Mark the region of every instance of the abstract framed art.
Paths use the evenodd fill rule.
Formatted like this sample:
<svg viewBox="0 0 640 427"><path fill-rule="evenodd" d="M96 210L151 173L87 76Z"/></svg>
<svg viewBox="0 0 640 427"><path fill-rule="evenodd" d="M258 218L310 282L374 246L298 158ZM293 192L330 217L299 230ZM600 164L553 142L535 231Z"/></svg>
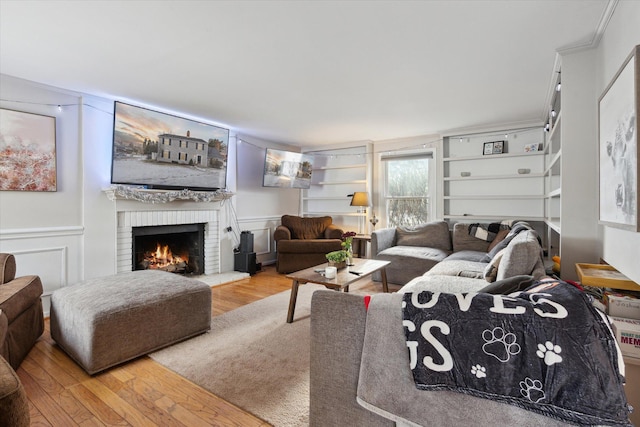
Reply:
<svg viewBox="0 0 640 427"><path fill-rule="evenodd" d="M0 191L32 191L53 192L57 191L56 156L56 126L55 117L24 112L1 108L0 113Z"/></svg>
<svg viewBox="0 0 640 427"><path fill-rule="evenodd" d="M640 231L639 213L640 205L638 198L638 126L639 122L638 117L640 93L640 44L633 49L599 99L599 144L598 148L599 158L599 222L604 225L635 231Z"/></svg>

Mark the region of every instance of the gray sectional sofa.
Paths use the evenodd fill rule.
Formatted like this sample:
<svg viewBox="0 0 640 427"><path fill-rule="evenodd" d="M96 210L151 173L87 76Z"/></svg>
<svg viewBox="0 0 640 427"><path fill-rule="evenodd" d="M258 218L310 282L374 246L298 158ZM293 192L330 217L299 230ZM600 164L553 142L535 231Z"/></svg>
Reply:
<svg viewBox="0 0 640 427"><path fill-rule="evenodd" d="M444 281L451 291L466 290L477 290L492 282L519 275L530 275L537 279L545 275L542 252L537 233L526 222L517 222L510 228L498 233L496 238L490 241L470 235L469 224L457 223L449 231L449 224L443 221L438 221L411 228L388 228L375 231L372 235L372 254L374 259L392 262L386 269L387 281L395 284L416 286L420 283L436 284L443 281L443 276L448 276ZM374 280L380 280L379 276L374 276Z"/></svg>
<svg viewBox="0 0 640 427"><path fill-rule="evenodd" d="M410 230L383 229L372 234L372 253L374 258L392 262L386 269L389 283L404 284L398 293L383 296L382 303L390 306L388 318L374 328L380 336L403 336L401 311L397 310L402 292L428 290L436 292L475 292L499 285L519 286L522 279L541 278L544 274L542 251L536 232L527 227L511 237L502 233L504 249L470 235L468 224L455 224L451 232L446 222L435 222ZM364 296L319 290L313 296L311 318L310 426L362 425L380 426L407 425L358 402L358 385L363 369L361 361L365 342L365 326L368 321ZM405 343L400 339L397 349L389 352L379 379L383 385L382 400L390 406L413 414L414 425L455 426L511 425L526 426L552 426L565 425L560 421L506 404L449 391L418 391L407 379L408 354ZM484 275L495 277L496 282L490 283Z"/></svg>

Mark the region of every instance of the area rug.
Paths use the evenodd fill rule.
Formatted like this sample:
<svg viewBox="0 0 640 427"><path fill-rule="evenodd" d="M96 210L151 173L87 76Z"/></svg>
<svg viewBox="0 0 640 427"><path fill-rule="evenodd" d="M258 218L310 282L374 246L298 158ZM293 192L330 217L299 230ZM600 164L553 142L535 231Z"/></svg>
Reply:
<svg viewBox="0 0 640 427"><path fill-rule="evenodd" d="M310 306L312 293L325 287L307 283L299 288L294 320L290 325L286 323L290 291L285 291L218 316L212 317L212 327L210 332L153 353L149 356L159 363L222 398L276 426L307 426L309 422L309 350Z"/></svg>

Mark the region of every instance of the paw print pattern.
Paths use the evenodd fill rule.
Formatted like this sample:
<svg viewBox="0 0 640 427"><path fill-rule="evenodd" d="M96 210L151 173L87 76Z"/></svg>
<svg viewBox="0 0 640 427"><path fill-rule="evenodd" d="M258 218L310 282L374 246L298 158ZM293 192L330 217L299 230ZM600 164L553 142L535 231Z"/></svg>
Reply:
<svg viewBox="0 0 640 427"><path fill-rule="evenodd" d="M482 378L486 377L486 368L478 364L473 366L472 365L471 371L472 375L474 375L478 378Z"/></svg>
<svg viewBox="0 0 640 427"><path fill-rule="evenodd" d="M519 382L520 388L520 392L522 396L531 401L537 403L545 399L545 394L542 387L542 382L538 380L534 380L528 377L524 381Z"/></svg>
<svg viewBox="0 0 640 427"><path fill-rule="evenodd" d="M518 354L521 349L520 345L516 343L516 336L512 333L505 333L504 329L500 327L497 327L492 330L484 330L482 336L485 342L485 343L482 347L484 353L492 356L502 362L507 362L514 355Z"/></svg>
<svg viewBox="0 0 640 427"><path fill-rule="evenodd" d="M561 347L558 345L554 345L552 342L548 341L544 344L538 344L538 351L537 349L536 354L539 358L543 359L546 365L549 366L553 365L553 364L562 362L563 358L558 354L561 353Z"/></svg>

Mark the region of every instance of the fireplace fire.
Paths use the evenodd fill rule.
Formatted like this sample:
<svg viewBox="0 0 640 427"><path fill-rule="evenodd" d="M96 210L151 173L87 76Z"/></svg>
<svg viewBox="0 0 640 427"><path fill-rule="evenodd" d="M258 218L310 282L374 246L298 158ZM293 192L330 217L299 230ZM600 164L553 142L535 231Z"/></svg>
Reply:
<svg viewBox="0 0 640 427"><path fill-rule="evenodd" d="M141 269L153 269L179 273L183 273L186 271L188 263L188 254L174 255L168 245L161 245L161 243L157 243L156 250L151 252L145 252L143 259L140 264Z"/></svg>
<svg viewBox="0 0 640 427"><path fill-rule="evenodd" d="M133 240L133 270L153 269L182 274L204 274L204 224L186 224L181 225L142 227L136 227L132 228Z"/></svg>

